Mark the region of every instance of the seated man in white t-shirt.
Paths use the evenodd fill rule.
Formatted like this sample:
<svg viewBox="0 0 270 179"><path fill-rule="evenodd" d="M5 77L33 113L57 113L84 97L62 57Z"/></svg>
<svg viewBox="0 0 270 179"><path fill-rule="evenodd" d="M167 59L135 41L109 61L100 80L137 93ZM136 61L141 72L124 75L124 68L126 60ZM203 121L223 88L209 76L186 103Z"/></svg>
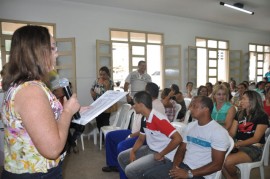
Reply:
<svg viewBox="0 0 270 179"><path fill-rule="evenodd" d="M171 167L164 168L157 168L153 171L149 170L144 176L147 178L180 178L207 179L211 179L215 178L216 172L222 169L225 157L226 152L230 145L229 135L227 131L220 125L215 121L211 119L211 113L213 108L213 104L212 100L208 97L202 96L197 96L193 98L192 104L190 109L192 117L197 119L196 121L189 123L185 131L183 138L183 142L179 146L177 151L174 157L173 163Z"/></svg>

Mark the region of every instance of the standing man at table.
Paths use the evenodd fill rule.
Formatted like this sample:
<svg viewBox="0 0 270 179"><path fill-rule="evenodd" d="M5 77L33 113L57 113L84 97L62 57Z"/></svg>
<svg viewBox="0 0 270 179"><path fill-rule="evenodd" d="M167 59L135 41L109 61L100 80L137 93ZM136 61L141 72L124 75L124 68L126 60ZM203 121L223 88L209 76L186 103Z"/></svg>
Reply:
<svg viewBox="0 0 270 179"><path fill-rule="evenodd" d="M138 70L134 71L130 73L129 74L125 80L124 89L124 90L126 93L129 89L129 94L127 94L126 99L127 97L127 101L129 104L133 104L133 98L134 94L140 91L142 91L144 90L147 83L152 81L150 75L146 73L146 62L144 61L139 61L138 66Z"/></svg>

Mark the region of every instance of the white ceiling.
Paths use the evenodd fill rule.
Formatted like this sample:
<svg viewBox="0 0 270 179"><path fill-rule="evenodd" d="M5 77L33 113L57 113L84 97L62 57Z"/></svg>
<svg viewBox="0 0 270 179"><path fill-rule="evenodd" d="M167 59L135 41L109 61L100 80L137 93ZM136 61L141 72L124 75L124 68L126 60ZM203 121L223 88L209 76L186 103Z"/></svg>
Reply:
<svg viewBox="0 0 270 179"><path fill-rule="evenodd" d="M233 26L241 27L269 32L270 34L270 0L233 0L235 1L227 0L64 0L69 1L83 3L105 6L128 9L130 10L143 11L162 14L197 19L217 23ZM255 12L255 14L251 15L238 11L219 5L220 1L227 2L233 4L239 2L244 4L244 8Z"/></svg>

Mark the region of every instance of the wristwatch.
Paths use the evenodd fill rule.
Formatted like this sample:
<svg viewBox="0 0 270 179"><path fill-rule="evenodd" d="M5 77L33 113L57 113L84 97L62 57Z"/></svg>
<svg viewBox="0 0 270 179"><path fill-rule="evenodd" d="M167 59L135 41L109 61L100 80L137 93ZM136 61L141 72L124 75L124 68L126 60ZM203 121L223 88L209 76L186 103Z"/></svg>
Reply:
<svg viewBox="0 0 270 179"><path fill-rule="evenodd" d="M193 174L192 174L191 170L188 170L188 178L193 178Z"/></svg>

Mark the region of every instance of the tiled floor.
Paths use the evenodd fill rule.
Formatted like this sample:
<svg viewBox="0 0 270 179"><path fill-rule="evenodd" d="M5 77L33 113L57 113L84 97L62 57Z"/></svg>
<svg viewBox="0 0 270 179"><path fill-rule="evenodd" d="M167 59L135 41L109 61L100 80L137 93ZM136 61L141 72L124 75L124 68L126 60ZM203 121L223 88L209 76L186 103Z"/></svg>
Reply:
<svg viewBox="0 0 270 179"><path fill-rule="evenodd" d="M84 139L85 146L85 150L83 151L82 152L80 140L78 144L80 151L77 155L73 153L67 156L64 163L63 171L64 175L64 179L117 179L119 178L119 174L114 172L108 173L106 173L102 172L101 168L106 165L105 152L104 146L100 152L99 147L99 145L95 146L93 143L93 139L87 140L87 138ZM258 179L260 178L259 171L258 169L254 169L251 173L251 179ZM265 179L270 179L270 167L268 166L266 167L265 168Z"/></svg>
<svg viewBox="0 0 270 179"><path fill-rule="evenodd" d="M102 172L101 168L106 165L105 148L101 150L99 149L99 145L94 146L93 141L93 139L87 140L87 137L84 138L85 149L86 150L82 151L81 143L80 140L78 141L79 153L71 153L67 155L64 161L63 170L64 179L118 179L119 177L119 173L113 172L108 173Z"/></svg>

